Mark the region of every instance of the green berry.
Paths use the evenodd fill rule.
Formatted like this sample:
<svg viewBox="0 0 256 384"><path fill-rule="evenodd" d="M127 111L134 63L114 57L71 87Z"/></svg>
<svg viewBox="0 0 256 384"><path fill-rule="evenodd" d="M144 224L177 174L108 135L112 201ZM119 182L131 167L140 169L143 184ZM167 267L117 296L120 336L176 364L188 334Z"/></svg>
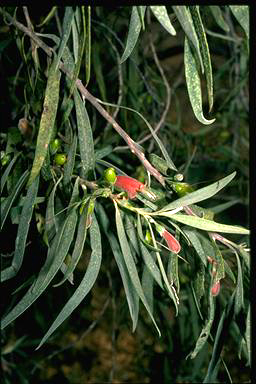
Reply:
<svg viewBox="0 0 256 384"><path fill-rule="evenodd" d="M55 154L61 147L61 140L57 138L53 140L50 144L50 149L52 154Z"/></svg>
<svg viewBox="0 0 256 384"><path fill-rule="evenodd" d="M56 154L54 158L55 163L58 165L64 165L67 159L66 155L64 154Z"/></svg>
<svg viewBox="0 0 256 384"><path fill-rule="evenodd" d="M106 181L111 184L114 184L116 182L117 176L114 168L109 168L104 171L104 177L105 181Z"/></svg>
<svg viewBox="0 0 256 384"><path fill-rule="evenodd" d="M4 166L8 164L10 162L11 158L10 154L6 154L1 158L1 162L2 166Z"/></svg>
<svg viewBox="0 0 256 384"><path fill-rule="evenodd" d="M145 235L145 239L146 243L151 244L152 243L152 239L151 234L149 230L147 230Z"/></svg>

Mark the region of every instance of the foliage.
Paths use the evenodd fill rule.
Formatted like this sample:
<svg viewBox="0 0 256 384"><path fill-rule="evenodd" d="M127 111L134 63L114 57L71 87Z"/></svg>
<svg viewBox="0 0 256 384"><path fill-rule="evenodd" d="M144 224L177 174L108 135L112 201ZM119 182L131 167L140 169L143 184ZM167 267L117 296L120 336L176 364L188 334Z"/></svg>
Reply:
<svg viewBox="0 0 256 384"><path fill-rule="evenodd" d="M15 78L8 78L14 119L19 119L18 128L6 126L1 139L1 229L6 230L18 225L15 246L10 257L3 255L1 281L7 284L21 275L27 255L26 248L34 225L43 247L45 257L38 270L26 273L22 285L2 319L1 330L15 321L42 296L54 281L54 287L74 286L67 301L39 343L37 349L52 338L54 333L89 294L99 276L102 265L110 263L113 255L121 277L134 332L137 328L141 302L159 336L166 333L159 315L158 301L174 306L178 319L186 306L193 306L195 314L190 318L198 324L188 355L193 359L201 354L207 343L213 342L213 351L204 382L211 382L217 377L220 361L226 366L221 356L227 328L235 324L238 328L245 357L250 364L250 316L248 280L250 265L247 245L249 230L236 223L220 223L216 216L241 200L245 193L241 189L239 197L220 204L213 203L231 182L246 186L248 174L247 165L239 164L238 145L230 152L230 146L221 144L233 113L242 112L241 124L242 136L246 136L246 94L248 67L248 6L134 6L130 9L115 9L109 14L105 8L78 7L52 8L39 25L32 23L27 7L23 7L26 24L19 21L22 17L21 9L1 8L1 15L12 35L1 43L1 55L12 52L14 41L21 56L20 65L16 70ZM174 87L172 92L158 58L150 31L151 16L172 37L183 36L185 80L190 103L196 120L201 124L199 130L183 135L178 123L170 124L167 120L171 97L178 99ZM218 137L227 165L230 158L234 159L233 169L227 168L205 187L196 188L182 179L187 174L198 181L204 165L200 160L193 176L192 168L193 156L184 155L184 148L179 144L180 138L190 149L193 139L197 143L218 129L218 124L222 127ZM230 46L231 57L216 73L210 48L218 39ZM220 92L214 84L223 81L231 65L235 72L240 59L241 74L234 74L234 87L228 94ZM140 42L142 30L149 41L158 74L147 67ZM77 281L77 268L83 257L84 249L90 250L90 258L81 281ZM216 318L216 305L221 307L222 314L217 329L213 331L213 325ZM123 23L131 12L126 44L120 41L125 39ZM142 163L140 168L133 158L119 153L127 149ZM198 369L190 380L204 380ZM147 140L151 141L147 153L141 145ZM215 113L213 100L215 95L219 107ZM29 285L27 292L21 298L20 291ZM106 241L111 251L110 256L103 245ZM107 50L100 50L103 37ZM121 137L129 147L120 147ZM24 94L16 93L16 88L24 90ZM119 96L116 103L107 102L115 98ZM235 28L240 30L240 37L234 32ZM213 201L205 206L199 202ZM159 121L152 127L149 121ZM224 237L223 233L230 234L231 239ZM142 67L147 73L146 78L141 71ZM239 96L243 101L245 107L241 106ZM171 140L171 136L176 135L177 140ZM115 120L119 111L119 123ZM208 155L214 158L214 150ZM167 101L163 108L162 98ZM219 32L210 31L211 26Z"/></svg>

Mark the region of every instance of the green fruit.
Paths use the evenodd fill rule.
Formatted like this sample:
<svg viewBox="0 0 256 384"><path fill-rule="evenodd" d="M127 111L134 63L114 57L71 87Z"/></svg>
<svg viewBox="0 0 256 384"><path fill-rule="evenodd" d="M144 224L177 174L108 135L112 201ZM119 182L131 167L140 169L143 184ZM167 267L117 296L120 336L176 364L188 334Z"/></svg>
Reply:
<svg viewBox="0 0 256 384"><path fill-rule="evenodd" d="M55 163L58 165L64 165L67 159L66 155L64 154L56 154L54 158Z"/></svg>
<svg viewBox="0 0 256 384"><path fill-rule="evenodd" d="M104 171L104 177L105 181L106 181L111 184L114 184L116 182L117 176L114 168L109 168Z"/></svg>
<svg viewBox="0 0 256 384"><path fill-rule="evenodd" d="M53 140L50 144L50 149L52 154L55 154L61 147L61 140L57 138Z"/></svg>
<svg viewBox="0 0 256 384"><path fill-rule="evenodd" d="M1 158L1 162L2 166L4 166L8 164L10 162L11 158L10 154L6 154Z"/></svg>
<svg viewBox="0 0 256 384"><path fill-rule="evenodd" d="M151 244L152 244L152 239L151 234L149 230L147 230L145 235L145 239L146 243Z"/></svg>

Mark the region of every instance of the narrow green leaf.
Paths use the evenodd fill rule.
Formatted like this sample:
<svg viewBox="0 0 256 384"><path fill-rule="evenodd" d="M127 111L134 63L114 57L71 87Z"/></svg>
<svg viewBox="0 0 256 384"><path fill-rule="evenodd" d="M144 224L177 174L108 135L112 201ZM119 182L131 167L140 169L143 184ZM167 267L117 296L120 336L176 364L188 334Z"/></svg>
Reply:
<svg viewBox="0 0 256 384"><path fill-rule="evenodd" d="M74 13L72 7L68 7L70 6L66 7L65 6L65 11L62 28L62 34L58 52L57 58L54 64L54 71L57 71L57 69L59 65L61 59L65 48L66 46L70 35L72 23L74 15Z"/></svg>
<svg viewBox="0 0 256 384"><path fill-rule="evenodd" d="M58 107L59 97L59 90L61 74L59 70L55 72L54 68L55 60L50 67L45 96L43 114L42 112L41 118L37 141L35 155L31 172L30 177L28 182L28 186L31 185L34 180L39 173L45 160L50 142L51 141Z"/></svg>
<svg viewBox="0 0 256 384"><path fill-rule="evenodd" d="M1 231L3 227L6 219L8 215L10 209L15 199L19 194L21 190L25 184L29 175L29 170L26 170L19 179L16 184L12 190L10 195L7 197L5 199L2 203L1 201L0 210L0 214L1 222L0 229Z"/></svg>
<svg viewBox="0 0 256 384"><path fill-rule="evenodd" d="M199 302L200 303L201 298L204 296L205 292L205 285L204 287L205 281L205 267L203 263L201 261L199 267L199 268L196 274L196 277L194 281L194 289L197 301L196 306Z"/></svg>
<svg viewBox="0 0 256 384"><path fill-rule="evenodd" d="M125 49L120 61L120 63L122 63L129 57L133 50L137 42L140 32L141 28L141 24L140 17L138 13L136 5L132 7L132 12L129 27L128 35ZM146 7L146 6L141 6L141 13L144 18Z"/></svg>
<svg viewBox="0 0 256 384"><path fill-rule="evenodd" d="M130 215L126 214L124 217L125 223L125 231L137 255L140 256L139 242L138 241L137 232L135 228L135 224L133 220L131 219Z"/></svg>
<svg viewBox="0 0 256 384"><path fill-rule="evenodd" d="M142 28L143 32L145 30L144 15L145 15L144 6L137 6L138 13L139 15Z"/></svg>
<svg viewBox="0 0 256 384"><path fill-rule="evenodd" d="M241 203L241 199L237 199L235 200L229 201L225 203L220 204L212 207L209 209L215 214L217 214L224 211L234 205L238 203Z"/></svg>
<svg viewBox="0 0 256 384"><path fill-rule="evenodd" d="M177 18L179 21L187 37L190 41L194 47L198 56L200 63L202 71L202 73L204 73L204 69L203 62L199 45L198 37L197 36L194 25L189 8L186 6L172 6Z"/></svg>
<svg viewBox="0 0 256 384"><path fill-rule="evenodd" d="M27 309L32 305L39 296L43 293L54 277L60 268L68 252L71 243L73 239L73 236L77 219L75 208L72 213L68 216L57 233L54 240L51 248L49 249L46 261L39 274L36 280L23 297L11 311L2 319L1 324L1 329L3 329L7 326L17 318Z"/></svg>
<svg viewBox="0 0 256 384"><path fill-rule="evenodd" d="M224 264L225 274L227 274L233 282L235 285L236 283L236 279L234 274L228 263L227 263L224 258Z"/></svg>
<svg viewBox="0 0 256 384"><path fill-rule="evenodd" d="M175 36L176 34L176 32L172 24L168 15L167 10L165 6L150 6L151 9L153 13L157 19L162 25L170 34Z"/></svg>
<svg viewBox="0 0 256 384"><path fill-rule="evenodd" d="M221 354L222 349L230 328L231 323L233 319L234 311L234 293L229 300L223 312L219 323L214 342L213 350L211 359L206 376L205 377L203 383L211 383L216 381L216 368L218 364Z"/></svg>
<svg viewBox="0 0 256 384"><path fill-rule="evenodd" d="M225 32L229 32L230 29L228 24L226 22L223 16L223 15L222 11L220 7L216 5L212 6L209 5L209 8L212 13L215 20L219 27L223 29Z"/></svg>
<svg viewBox="0 0 256 384"><path fill-rule="evenodd" d="M205 73L206 82L208 94L209 109L209 113L212 109L213 105L213 81L211 61L208 44L204 28L199 10L199 6L198 5L196 6L190 6L190 10L199 42L199 45L202 57Z"/></svg>
<svg viewBox="0 0 256 384"><path fill-rule="evenodd" d="M153 314L153 309L154 307L153 302L154 304L153 295L153 286L154 280L152 275L148 269L146 265L144 265L142 276L142 288L151 311Z"/></svg>
<svg viewBox="0 0 256 384"><path fill-rule="evenodd" d="M161 258L160 253L158 252L156 252L156 256L163 281L167 290L167 292L170 297L173 301L175 305L176 313L177 316L178 314L178 308L179 300L175 289L173 286L173 282L169 283L169 281L166 274ZM154 247L156 247L156 242L153 230L152 229L150 222L148 222L153 243Z"/></svg>
<svg viewBox="0 0 256 384"><path fill-rule="evenodd" d="M250 270L250 254L244 249L242 245L239 245L238 249L240 254L243 258L246 265L249 270Z"/></svg>
<svg viewBox="0 0 256 384"><path fill-rule="evenodd" d="M115 202L116 216L116 226L119 240L121 248L127 268L131 278L133 285L142 301L150 316L160 336L161 334L159 329L156 323L145 296L141 286L136 266L132 256L128 242L126 236L124 228L119 209Z"/></svg>
<svg viewBox="0 0 256 384"><path fill-rule="evenodd" d="M58 229L56 220L55 218L54 201L56 190L58 185L61 181L63 177L62 175L54 185L49 197L46 209L45 226L45 230L47 238L48 244L50 246L53 239Z"/></svg>
<svg viewBox="0 0 256 384"><path fill-rule="evenodd" d="M71 26L72 36L73 44L72 51L74 56L75 62L76 63L77 63L79 51L79 35L81 38L81 24L80 9L77 7L76 7L72 21Z"/></svg>
<svg viewBox="0 0 256 384"><path fill-rule="evenodd" d="M235 303L234 310L236 315L238 315L242 308L244 308L244 302L243 283L243 277L241 265L239 257L237 253L238 252L235 252L237 261L237 266L238 270L237 275L237 284L235 294Z"/></svg>
<svg viewBox="0 0 256 384"><path fill-rule="evenodd" d="M60 268L68 252L73 239L77 221L77 215L76 208L73 208L71 212L68 215L62 226L58 230L53 242L52 247L49 249L46 261L40 271L37 279L33 286L33 292L40 292L40 294L44 291L49 284Z"/></svg>
<svg viewBox="0 0 256 384"><path fill-rule="evenodd" d="M20 156L21 152L17 152L19 153L16 153L11 161L8 165L1 177L1 182L0 193L1 195L4 188L6 182L8 178L10 172L18 157Z"/></svg>
<svg viewBox="0 0 256 384"><path fill-rule="evenodd" d="M91 66L91 6L88 6L87 9L87 15L86 34L85 52L86 56L85 62L86 70L86 86L87 86L90 80Z"/></svg>
<svg viewBox="0 0 256 384"><path fill-rule="evenodd" d="M80 284L72 296L68 301L59 314L41 341L36 350L40 348L52 334L70 315L77 307L91 290L97 278L100 269L102 257L102 251L101 236L98 224L95 216L93 213L92 218L92 223L90 227L90 242L92 251L89 263L85 274Z"/></svg>
<svg viewBox="0 0 256 384"><path fill-rule="evenodd" d="M196 343L196 345L194 349L189 355L191 358L191 359L195 358L201 349L202 349L206 342L209 336L212 324L214 319L215 307L214 299L210 291L209 298L209 309L208 320L207 320L205 325L202 330Z"/></svg>
<svg viewBox="0 0 256 384"><path fill-rule="evenodd" d="M251 330L251 314L250 305L249 303L248 313L247 311L246 326L246 331L245 335L246 339L246 343L248 352L248 362L251 367L251 364Z"/></svg>
<svg viewBox="0 0 256 384"><path fill-rule="evenodd" d="M139 296L136 291L134 287L131 279L122 253L120 247L116 238L110 229L110 222L102 206L99 203L97 206L97 211L99 214L100 221L109 243L115 259L121 276L125 292L129 310L131 316L132 322L132 327L133 333L137 327L139 308Z"/></svg>
<svg viewBox="0 0 256 384"><path fill-rule="evenodd" d="M166 206L156 213L157 215L160 211L161 212L177 208L179 207L188 206L197 202L205 200L215 195L216 194L223 188L235 177L236 173L237 172L233 172L233 173L223 178L218 181L213 183L206 187L201 188L182 197L172 202Z"/></svg>
<svg viewBox="0 0 256 384"><path fill-rule="evenodd" d="M15 244L15 251L11 266L7 268L1 272L1 281L7 280L15 276L18 272L22 264L26 243L29 227L31 221L35 200L37 196L38 189L39 183L39 175L37 177L28 189L20 217L20 220L18 228L17 236Z"/></svg>
<svg viewBox="0 0 256 384"><path fill-rule="evenodd" d="M95 165L94 151L94 147L92 131L89 118L87 111L77 90L75 88L74 96L76 111L77 122L79 143L79 148L81 156L82 170L82 177L86 177L89 171L94 169Z"/></svg>
<svg viewBox="0 0 256 384"><path fill-rule="evenodd" d="M216 232L228 233L241 234L248 234L251 232L247 229L242 227L223 224L215 222L211 220L208 220L194 216L185 215L181 214L170 214L167 212L162 212L158 215L163 216L171 218L171 219L182 223L205 231Z"/></svg>
<svg viewBox="0 0 256 384"><path fill-rule="evenodd" d="M43 26L43 25L47 24L47 23L54 15L57 9L57 6L53 6L50 11L44 19L39 25L37 25L38 28Z"/></svg>
<svg viewBox="0 0 256 384"><path fill-rule="evenodd" d="M95 42L92 55L93 64L93 68L95 73L96 78L96 82L100 92L100 96L103 101L106 101L107 99L106 93L106 89L103 72L102 69L102 64L104 67L104 64L101 55L100 57L100 52L102 52L101 46Z"/></svg>
<svg viewBox="0 0 256 384"><path fill-rule="evenodd" d="M77 147L77 136L78 135L74 134L72 143L69 149L67 157L67 161L64 166L64 171L63 184L66 185L71 182L71 177L73 173L75 163L75 159Z"/></svg>
<svg viewBox="0 0 256 384"><path fill-rule="evenodd" d="M207 266L207 255L204 250L201 244L200 240L197 235L196 231L195 231L191 229L184 229L185 234L187 235L191 243L195 250L202 262L205 267Z"/></svg>
<svg viewBox="0 0 256 384"><path fill-rule="evenodd" d="M76 81L79 75L80 70L85 47L86 37L86 26L84 10L84 6L81 7L82 12L83 24L83 28L80 32L79 30L78 50L77 57L75 60L75 66L72 77L70 87L70 95L72 95L74 90Z"/></svg>
<svg viewBox="0 0 256 384"><path fill-rule="evenodd" d="M185 73L186 81L190 102L193 109L195 115L199 122L206 125L212 124L216 119L206 120L203 114L202 103L202 97L200 79L194 55L190 47L187 37L185 35L184 52L184 57Z"/></svg>
<svg viewBox="0 0 256 384"><path fill-rule="evenodd" d="M246 34L248 41L249 39L249 6L241 5L229 5L230 8L233 14L241 26L244 30Z"/></svg>
<svg viewBox="0 0 256 384"><path fill-rule="evenodd" d="M72 274L76 267L82 255L83 250L85 241L86 240L87 232L86 224L88 216L88 208L89 202L87 205L87 209L84 209L80 217L78 226L77 235L73 251L71 258L71 260L66 270L63 278L59 283L55 284L55 287L59 286L65 282Z"/></svg>

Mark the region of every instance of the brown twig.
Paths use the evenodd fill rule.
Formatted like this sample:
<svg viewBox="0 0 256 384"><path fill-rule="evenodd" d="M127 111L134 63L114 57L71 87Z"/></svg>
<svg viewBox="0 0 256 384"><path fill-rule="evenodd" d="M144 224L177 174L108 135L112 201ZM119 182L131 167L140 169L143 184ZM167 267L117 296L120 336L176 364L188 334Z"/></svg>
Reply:
<svg viewBox="0 0 256 384"><path fill-rule="evenodd" d="M80 79L76 79L76 85L81 93L98 111L113 127L118 133L126 142L130 149L132 153L136 155L150 174L154 176L164 187L165 181L163 176L154 168L146 158L144 154L139 147L137 143L133 141L130 137L105 109L100 105L95 97L85 88ZM29 29L12 17L6 12L0 8L0 12L14 25L34 40L38 46L44 50L47 54L51 58L53 50L46 45L38 36ZM59 63L59 68L72 79L72 76L68 70L67 70L62 62Z"/></svg>

